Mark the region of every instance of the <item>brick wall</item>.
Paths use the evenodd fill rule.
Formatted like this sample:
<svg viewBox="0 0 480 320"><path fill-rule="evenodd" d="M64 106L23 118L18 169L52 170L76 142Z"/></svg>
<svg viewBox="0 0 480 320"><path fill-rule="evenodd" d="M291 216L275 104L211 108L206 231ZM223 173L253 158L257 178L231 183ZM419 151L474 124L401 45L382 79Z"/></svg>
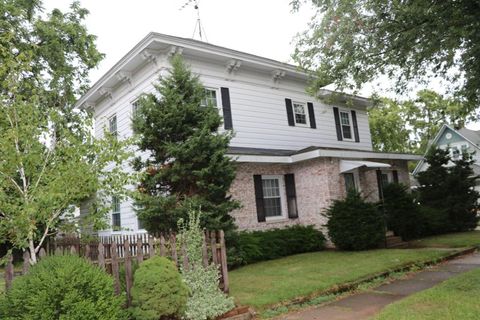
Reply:
<svg viewBox="0 0 480 320"><path fill-rule="evenodd" d="M312 224L321 229L326 220L321 214L329 205L332 200L343 198L346 192L343 176L339 172L339 158L318 158L291 165L252 163L238 163L236 178L233 183L230 190L231 195L242 203L242 208L236 210L231 213L234 218L240 230L261 230L284 227L297 224L308 225ZM292 172L295 176L298 213L298 219L284 219L259 223L257 219L253 175L283 175ZM376 174L375 170L359 169L359 181L362 194L372 201L378 201L378 194ZM382 162L391 164L393 169L398 171L400 183L409 184L407 161L394 161L374 160L370 161ZM282 205L285 211L287 207L285 194L284 193ZM285 193L285 188L282 186L281 191Z"/></svg>

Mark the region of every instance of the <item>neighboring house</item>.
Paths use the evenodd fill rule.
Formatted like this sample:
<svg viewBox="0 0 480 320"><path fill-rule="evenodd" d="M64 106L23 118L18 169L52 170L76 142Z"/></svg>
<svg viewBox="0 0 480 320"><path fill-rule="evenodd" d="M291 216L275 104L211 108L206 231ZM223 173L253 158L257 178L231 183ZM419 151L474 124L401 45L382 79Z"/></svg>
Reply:
<svg viewBox="0 0 480 320"><path fill-rule="evenodd" d="M95 134L101 138L105 127L121 138L131 136L131 117L136 109L136 101L141 94L154 92L153 85L160 75L167 75L170 67L169 58L174 54L181 54L204 85L210 99L218 108L225 122L220 131L233 130L235 135L231 142L230 154L238 164L236 178L230 190L233 197L241 201L243 207L231 213L240 229L259 230L297 224L313 224L319 227L325 222L321 213L333 200L344 197L348 188L356 188L373 201L378 200L381 195L381 185L395 180L409 185L408 160L421 160L417 155L373 152L367 114L368 99L352 96L336 96L334 105L319 101L306 93L308 76L291 65L198 41L154 33L150 33L97 82L78 102L78 106L93 109L96 123ZM121 202L115 197L112 201L112 218L113 230L118 229L137 231L141 228L130 201ZM318 93L320 99L332 96L330 91L323 90ZM87 214L84 207L81 214ZM106 230L104 234L116 231Z"/></svg>
<svg viewBox="0 0 480 320"><path fill-rule="evenodd" d="M429 144L429 146L435 145L442 149L448 149L453 160L460 158L465 150L466 151L473 154L473 158L475 161L473 168L475 174L480 176L480 131L471 130L466 128L456 129L448 125L443 125L433 140ZM424 171L428 168L428 164L422 159L417 165L412 175L415 176L420 172ZM480 186L477 186L475 190L480 191ZM448 164L453 166L453 163Z"/></svg>

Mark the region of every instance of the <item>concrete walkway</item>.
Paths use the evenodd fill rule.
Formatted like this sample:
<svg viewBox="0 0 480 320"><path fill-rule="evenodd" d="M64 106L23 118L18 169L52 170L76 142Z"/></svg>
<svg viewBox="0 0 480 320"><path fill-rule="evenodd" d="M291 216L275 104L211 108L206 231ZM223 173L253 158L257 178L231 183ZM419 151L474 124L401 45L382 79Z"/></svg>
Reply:
<svg viewBox="0 0 480 320"><path fill-rule="evenodd" d="M299 319L306 320L357 320L368 319L376 314L387 305L415 293L432 287L448 279L457 275L480 267L480 253L473 253L446 262L413 275L407 279L393 281L392 283L382 285L367 292L352 295L334 302L321 306L313 307L278 317L274 319L281 320L295 320Z"/></svg>

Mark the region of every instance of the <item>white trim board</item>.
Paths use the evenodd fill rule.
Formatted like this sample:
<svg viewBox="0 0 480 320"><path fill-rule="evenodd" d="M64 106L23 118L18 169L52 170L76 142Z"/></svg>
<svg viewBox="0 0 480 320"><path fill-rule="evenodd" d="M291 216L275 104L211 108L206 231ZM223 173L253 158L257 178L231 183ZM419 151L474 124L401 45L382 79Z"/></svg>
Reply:
<svg viewBox="0 0 480 320"><path fill-rule="evenodd" d="M256 155L229 155L234 161L239 162L262 163L271 163L290 164L312 159L323 157L345 158L354 159L366 159L364 158L373 159L398 160L410 160L415 161L423 159L423 157L419 155L404 154L386 153L380 153L365 151L341 150L314 150L290 156L278 156Z"/></svg>

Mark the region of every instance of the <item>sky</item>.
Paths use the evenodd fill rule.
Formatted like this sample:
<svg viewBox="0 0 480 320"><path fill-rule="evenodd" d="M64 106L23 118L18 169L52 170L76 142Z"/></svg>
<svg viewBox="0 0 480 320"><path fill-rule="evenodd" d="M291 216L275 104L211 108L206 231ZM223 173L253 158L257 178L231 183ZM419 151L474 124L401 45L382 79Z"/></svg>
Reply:
<svg viewBox="0 0 480 320"><path fill-rule="evenodd" d="M294 37L306 29L315 12L314 8L306 4L302 6L298 12L293 12L289 0L198 0L200 15L206 39L209 43L285 62L292 63L291 56L294 50ZM93 84L143 38L150 32L157 32L175 36L199 39L198 33L194 35L198 12L193 8L193 0L80 0L81 6L91 11L85 22L90 33L97 36L97 46L100 52L107 54L97 69L90 71L90 79ZM381 95L393 98L399 98L393 91L389 91L393 86L387 77L380 77L375 83L364 86L359 94L368 98L375 90ZM43 0L46 13L56 7L66 12L70 4L71 0ZM438 82L429 83L428 87L444 94L444 85ZM409 94L401 98L414 97L413 93L425 87L413 83L414 90ZM480 123L468 124L471 129L480 129Z"/></svg>
<svg viewBox="0 0 480 320"><path fill-rule="evenodd" d="M285 62L292 62L291 56L294 48L292 41L296 34L306 29L307 25L314 13L313 8L304 5L298 13L293 13L289 4L290 0L199 0L199 7L202 25L209 43ZM90 80L94 83L144 37L152 31L180 37L192 38L197 19L197 14L192 3L181 9L190 0L80 0L81 6L91 11L86 20L86 25L90 33L97 36L97 46L100 52L105 53L106 57L100 64L98 68L90 73ZM66 0L44 0L44 7L48 12L55 7L64 10L68 9L70 1ZM194 39L199 39L197 33Z"/></svg>

